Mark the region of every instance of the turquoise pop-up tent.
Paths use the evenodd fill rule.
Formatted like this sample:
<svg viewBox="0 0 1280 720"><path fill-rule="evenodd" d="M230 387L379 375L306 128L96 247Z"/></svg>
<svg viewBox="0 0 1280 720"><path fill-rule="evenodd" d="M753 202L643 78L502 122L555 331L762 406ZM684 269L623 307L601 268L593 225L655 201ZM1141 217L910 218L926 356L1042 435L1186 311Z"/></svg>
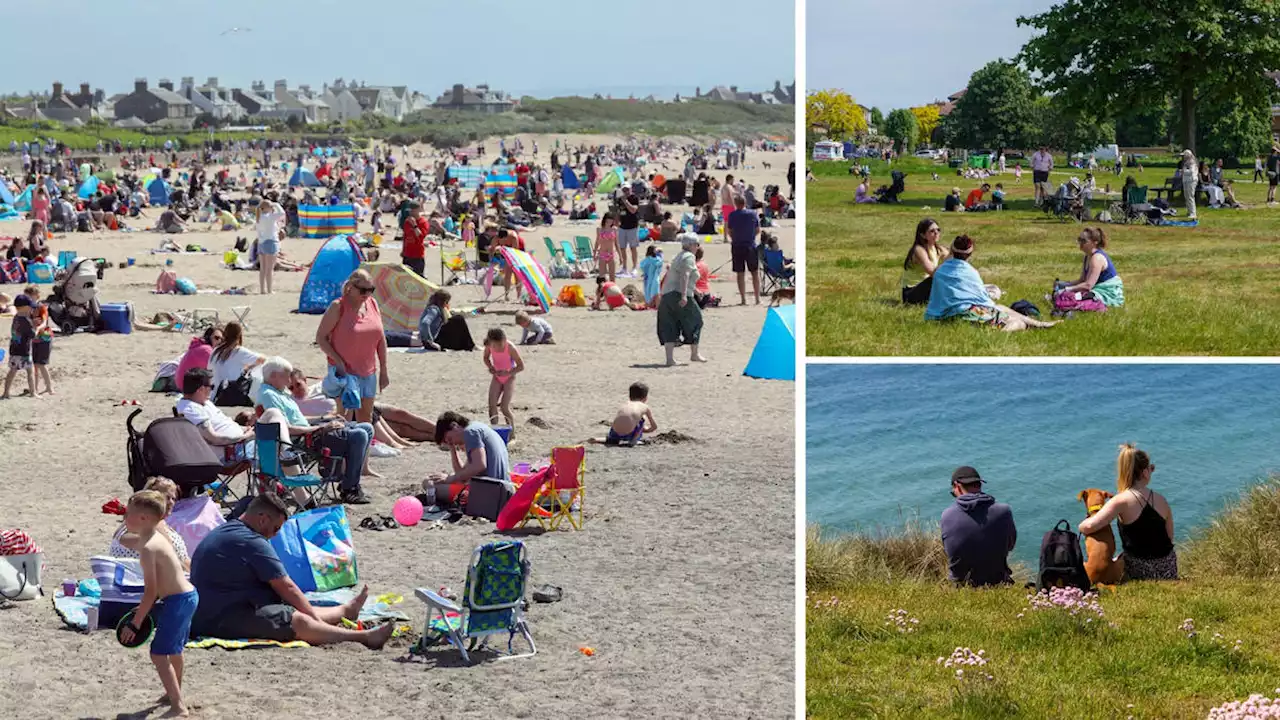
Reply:
<svg viewBox="0 0 1280 720"><path fill-rule="evenodd" d="M794 381L796 369L795 360L795 305L767 309L765 322L749 361L743 373L748 376L763 379L778 379Z"/></svg>
<svg viewBox="0 0 1280 720"><path fill-rule="evenodd" d="M4 204L12 207L15 203L15 198L14 196L8 187L7 182L0 180L0 204Z"/></svg>
<svg viewBox="0 0 1280 720"><path fill-rule="evenodd" d="M322 185L321 181L317 178L313 172L305 167L299 166L294 172L288 183L289 187L296 187L300 186L309 187L317 187Z"/></svg>

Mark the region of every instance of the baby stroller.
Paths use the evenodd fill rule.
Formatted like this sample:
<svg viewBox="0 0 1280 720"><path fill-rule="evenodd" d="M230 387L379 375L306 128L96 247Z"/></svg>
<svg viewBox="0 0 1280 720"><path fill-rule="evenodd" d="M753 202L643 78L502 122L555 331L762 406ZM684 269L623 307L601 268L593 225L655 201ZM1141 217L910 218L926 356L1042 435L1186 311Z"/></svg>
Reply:
<svg viewBox="0 0 1280 720"><path fill-rule="evenodd" d="M77 258L67 271L56 282L49 297L48 306L50 321L65 335L70 335L82 328L87 328L92 332L98 332L103 326L96 285L99 278L98 272L93 260L88 258Z"/></svg>
<svg viewBox="0 0 1280 720"><path fill-rule="evenodd" d="M905 191L905 174L900 171L895 170L891 172L892 183L888 186L882 186L874 192L878 203L899 203L900 201L898 196Z"/></svg>
<svg viewBox="0 0 1280 720"><path fill-rule="evenodd" d="M126 421L128 436L126 446L130 487L134 492L143 489L149 476L163 476L177 483L182 497L191 496L205 486L217 481L224 468L217 456L201 435L197 427L184 417L168 417L155 420L141 434L133 427L134 420L143 410L133 410Z"/></svg>
<svg viewBox="0 0 1280 720"><path fill-rule="evenodd" d="M1084 202L1083 195L1079 190L1078 182L1073 178L1071 182L1062 184L1056 193L1046 197L1042 207L1043 211L1061 221L1073 219L1080 223L1089 220L1089 214Z"/></svg>

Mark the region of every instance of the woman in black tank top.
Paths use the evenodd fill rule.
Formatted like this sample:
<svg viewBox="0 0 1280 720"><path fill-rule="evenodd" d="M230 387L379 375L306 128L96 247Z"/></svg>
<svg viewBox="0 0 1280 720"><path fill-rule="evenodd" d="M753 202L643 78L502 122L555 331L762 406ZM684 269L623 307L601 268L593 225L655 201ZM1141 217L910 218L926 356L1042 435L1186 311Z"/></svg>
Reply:
<svg viewBox="0 0 1280 720"><path fill-rule="evenodd" d="M1121 446L1117 462L1117 494L1098 512L1081 523L1080 532L1088 534L1101 529L1110 523L1113 518L1117 521L1127 579L1178 579L1177 558L1173 542L1171 509L1163 498L1147 487L1155 467L1147 454L1130 444ZM1165 506L1168 515L1162 515L1156 504ZM1125 513L1134 519L1128 523L1123 522ZM1139 509L1137 516L1133 517L1134 507Z"/></svg>

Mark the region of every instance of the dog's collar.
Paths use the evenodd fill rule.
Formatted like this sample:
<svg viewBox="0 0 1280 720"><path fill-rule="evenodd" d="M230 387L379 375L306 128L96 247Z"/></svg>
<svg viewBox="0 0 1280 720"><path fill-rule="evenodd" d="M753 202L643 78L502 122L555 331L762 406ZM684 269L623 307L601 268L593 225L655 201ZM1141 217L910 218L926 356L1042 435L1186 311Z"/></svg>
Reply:
<svg viewBox="0 0 1280 720"><path fill-rule="evenodd" d="M1090 514L1096 513L1104 507L1104 505L1093 505L1091 506L1087 506L1087 509Z"/></svg>

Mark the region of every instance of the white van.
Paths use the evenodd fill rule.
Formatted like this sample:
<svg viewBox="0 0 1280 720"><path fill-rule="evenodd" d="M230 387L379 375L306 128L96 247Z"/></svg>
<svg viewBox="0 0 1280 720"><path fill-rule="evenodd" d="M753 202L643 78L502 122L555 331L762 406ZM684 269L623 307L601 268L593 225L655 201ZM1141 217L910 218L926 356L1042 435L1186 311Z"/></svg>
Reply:
<svg viewBox="0 0 1280 720"><path fill-rule="evenodd" d="M1117 144L1111 144L1098 147L1090 153L1098 160L1113 160L1117 158L1119 154L1119 149Z"/></svg>
<svg viewBox="0 0 1280 720"><path fill-rule="evenodd" d="M838 142L828 141L818 141L814 147L812 157L813 161L843 160L843 144Z"/></svg>

